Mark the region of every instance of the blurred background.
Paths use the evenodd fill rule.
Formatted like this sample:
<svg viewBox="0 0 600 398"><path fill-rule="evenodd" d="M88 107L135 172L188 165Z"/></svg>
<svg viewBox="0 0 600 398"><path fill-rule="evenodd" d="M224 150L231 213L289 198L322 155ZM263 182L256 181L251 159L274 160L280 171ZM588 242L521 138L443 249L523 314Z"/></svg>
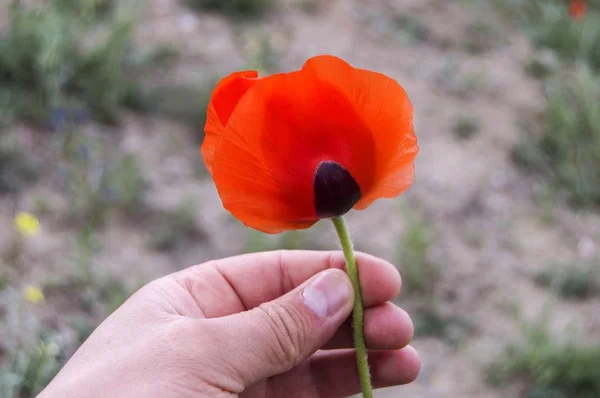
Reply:
<svg viewBox="0 0 600 398"><path fill-rule="evenodd" d="M415 343L423 358L423 371L415 384L379 393L380 397L600 398L600 260L598 256L600 188L600 2L557 0L49 0L0 1L0 398L30 398L38 393L93 330L135 290L152 279L213 258L280 248L333 249L338 245L332 226L323 221L307 231L271 236L248 230L224 211L199 154L207 102L217 79L235 70L250 68L266 73L297 69L311 56L328 52L342 57L354 65L383 72L398 80L406 89L416 109L415 122L420 148L415 186L399 199L379 201L367 211L350 213L349 222L357 248L389 260L401 269L404 287L398 301L415 319Z"/></svg>

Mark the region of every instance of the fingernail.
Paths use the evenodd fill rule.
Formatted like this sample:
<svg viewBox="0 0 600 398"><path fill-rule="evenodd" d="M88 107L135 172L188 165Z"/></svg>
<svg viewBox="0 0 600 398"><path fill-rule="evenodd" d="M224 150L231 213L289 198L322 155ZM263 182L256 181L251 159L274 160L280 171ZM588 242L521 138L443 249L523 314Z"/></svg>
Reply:
<svg viewBox="0 0 600 398"><path fill-rule="evenodd" d="M303 302L315 313L322 318L326 318L334 315L345 307L348 302L353 298L352 288L347 278L331 270L324 272L308 284L304 289L302 293Z"/></svg>

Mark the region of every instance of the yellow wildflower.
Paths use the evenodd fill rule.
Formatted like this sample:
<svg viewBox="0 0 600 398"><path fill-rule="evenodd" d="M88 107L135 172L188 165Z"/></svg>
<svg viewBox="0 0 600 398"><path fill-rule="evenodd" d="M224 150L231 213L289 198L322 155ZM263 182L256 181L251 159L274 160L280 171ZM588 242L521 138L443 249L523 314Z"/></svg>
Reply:
<svg viewBox="0 0 600 398"><path fill-rule="evenodd" d="M40 231L40 223L38 219L34 215L30 213L20 212L22 213L18 213L14 220L15 227L20 234L25 237L31 237L37 235Z"/></svg>
<svg viewBox="0 0 600 398"><path fill-rule="evenodd" d="M31 285L28 285L24 287L23 291L23 295L26 301L27 301L33 304L39 304L44 302L45 301L45 297L42 291L39 287Z"/></svg>

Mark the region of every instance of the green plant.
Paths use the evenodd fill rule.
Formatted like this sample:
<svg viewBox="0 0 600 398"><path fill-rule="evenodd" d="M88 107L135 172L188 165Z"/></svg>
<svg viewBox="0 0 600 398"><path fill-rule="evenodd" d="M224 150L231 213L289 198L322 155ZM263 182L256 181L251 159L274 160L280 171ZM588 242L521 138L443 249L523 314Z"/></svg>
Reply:
<svg viewBox="0 0 600 398"><path fill-rule="evenodd" d="M460 318L450 317L442 315L438 310L431 306L415 313L414 318L414 333L415 337L436 337L448 342L453 345L459 344L465 339L467 334L472 331L473 327L470 323Z"/></svg>
<svg viewBox="0 0 600 398"><path fill-rule="evenodd" d="M314 15L318 13L321 7L320 0L296 0L295 4L299 9L308 14Z"/></svg>
<svg viewBox="0 0 600 398"><path fill-rule="evenodd" d="M304 242L304 237L302 231L296 230L292 230L281 234L279 240L279 246L281 249L292 250L299 250L305 247Z"/></svg>
<svg viewBox="0 0 600 398"><path fill-rule="evenodd" d="M95 327L87 317L81 317L75 319L72 324L72 327L76 334L77 345L83 344L92 333L94 331Z"/></svg>
<svg viewBox="0 0 600 398"><path fill-rule="evenodd" d="M431 235L429 227L420 219L412 216L408 221L405 232L400 244L399 261L403 278L407 291L422 294L429 296L433 294L434 288L438 278L438 269L434 263L429 258Z"/></svg>
<svg viewBox="0 0 600 398"><path fill-rule="evenodd" d="M132 293L130 289L123 283L117 279L111 278L105 278L97 288L99 292L99 297L102 302L105 303L105 310L107 314L110 314L120 307L129 297Z"/></svg>
<svg viewBox="0 0 600 398"><path fill-rule="evenodd" d="M480 124L478 120L470 116L461 115L457 118L453 127L453 131L456 137L463 139L469 139L473 137L480 129Z"/></svg>
<svg viewBox="0 0 600 398"><path fill-rule="evenodd" d="M277 244L274 241L272 236L255 230L249 230L246 239L244 252L251 253L267 251L275 250L277 248Z"/></svg>
<svg viewBox="0 0 600 398"><path fill-rule="evenodd" d="M65 360L55 332L45 327L25 308L26 304L19 293L9 288L2 298L4 311L0 325L3 337L3 354L0 359L0 396L4 398L34 398L56 374L63 364Z"/></svg>
<svg viewBox="0 0 600 398"><path fill-rule="evenodd" d="M600 286L599 271L597 265L592 263L584 266L553 268L543 271L536 275L535 282L541 286L550 287L556 290L557 294L564 298L576 300L583 300L591 296L600 292Z"/></svg>
<svg viewBox="0 0 600 398"><path fill-rule="evenodd" d="M281 56L278 48L274 45L274 41L273 37L264 33L261 33L254 36L250 37L248 45L248 55L247 68L257 70L261 73L274 73L278 71L280 67L280 62Z"/></svg>
<svg viewBox="0 0 600 398"><path fill-rule="evenodd" d="M199 144L202 142L204 135L203 131L206 120L207 109L214 85L212 81L207 82L209 83L197 86L164 86L156 88L149 96L149 103L151 103L151 110L156 113L163 116L183 123L188 125L194 129L194 136Z"/></svg>
<svg viewBox="0 0 600 398"><path fill-rule="evenodd" d="M189 197L183 200L181 204L173 211L162 214L158 217L151 233L151 244L154 249L162 251L174 250L182 239L191 239L195 241L200 240L205 238L204 234L196 222L196 216L198 213L198 206L194 198Z"/></svg>
<svg viewBox="0 0 600 398"><path fill-rule="evenodd" d="M560 61L553 51L544 50L535 52L525 66L525 70L529 75L541 79L545 79L560 69Z"/></svg>
<svg viewBox="0 0 600 398"><path fill-rule="evenodd" d="M0 194L12 193L20 190L26 185L35 181L39 174L37 166L33 159L8 140L0 140Z"/></svg>
<svg viewBox="0 0 600 398"><path fill-rule="evenodd" d="M543 115L545 131L541 137L530 135L524 136L513 152L513 158L518 165L528 170L546 175L558 186L566 190L575 204L589 206L600 204L600 80L592 75L587 67L580 65L574 74L559 75L548 84L546 108Z"/></svg>
<svg viewBox="0 0 600 398"><path fill-rule="evenodd" d="M64 176L65 191L70 202L69 208L74 218L85 219L86 224L93 227L101 224L106 214L112 210L118 210L133 218L143 212L144 208L143 202L147 184L134 154L111 154L102 141L94 139L74 130L63 134L63 148L65 161Z"/></svg>
<svg viewBox="0 0 600 398"><path fill-rule="evenodd" d="M481 54L491 50L499 43L499 35L492 26L482 21L477 21L470 24L465 28L464 45L465 50L472 54Z"/></svg>
<svg viewBox="0 0 600 398"><path fill-rule="evenodd" d="M40 338L38 347L33 346L16 349L10 353L10 357L8 360L9 365L0 371L0 392L2 392L2 397L10 398L35 397L59 371L63 364L58 347L55 343L47 342Z"/></svg>
<svg viewBox="0 0 600 398"><path fill-rule="evenodd" d="M104 16L115 7L114 0L53 0L55 5L61 12L68 13L72 13L76 16L82 18L99 17Z"/></svg>
<svg viewBox="0 0 600 398"><path fill-rule="evenodd" d="M284 232L279 236L274 236L253 230L250 230L247 236L245 244L245 252L250 253L269 251L282 249L285 250L299 250L307 245L304 243L305 237L302 231L297 230Z"/></svg>
<svg viewBox="0 0 600 398"><path fill-rule="evenodd" d="M100 27L95 14L108 1L96 1L52 0L40 8L27 8L19 2L14 2L10 8L9 27L0 34L0 102L5 105L0 121L7 122L18 119L40 123L52 123L56 129L62 129L66 120L83 121L91 116L101 121L113 123L118 119L117 111L122 106L141 106L141 89L135 77L139 74L138 65L135 65L130 46L131 30L131 19L117 9L102 25L102 34L98 33Z"/></svg>
<svg viewBox="0 0 600 398"><path fill-rule="evenodd" d="M115 206L124 210L130 215L134 215L138 214L143 205L144 194L147 188L147 183L143 175L136 156L128 153L117 158L114 162L109 164L109 168L106 183L108 187L113 189L115 194L114 201Z"/></svg>
<svg viewBox="0 0 600 398"><path fill-rule="evenodd" d="M207 11L213 11L218 12L230 17L239 18L250 18L260 16L264 14L272 8L275 3L273 0L229 0L225 1L219 0L188 0L190 5L194 8Z"/></svg>
<svg viewBox="0 0 600 398"><path fill-rule="evenodd" d="M403 33L404 38L410 43L426 42L431 36L431 30L420 20L412 16L404 14L397 14L392 17L392 24Z"/></svg>
<svg viewBox="0 0 600 398"><path fill-rule="evenodd" d="M75 234L76 252L74 259L78 273L77 278L82 283L87 284L91 283L93 279L93 261L95 256L99 250L99 246L93 228L90 226L86 226Z"/></svg>
<svg viewBox="0 0 600 398"><path fill-rule="evenodd" d="M584 61L596 72L600 71L600 5L596 2L588 1L589 9L584 19L580 20L573 20L570 16L567 8L569 2L560 0L493 0L497 7L512 20L517 20L527 31L537 47L549 48L556 52L562 59L569 61Z"/></svg>
<svg viewBox="0 0 600 398"><path fill-rule="evenodd" d="M525 382L528 386L527 397L588 398L600 395L600 345L588 346L579 345L574 341L558 341L550 335L546 327L542 325L523 325L525 339L521 343L509 345L506 349L502 358L487 369L487 380L490 384L498 386L512 380L519 380Z"/></svg>

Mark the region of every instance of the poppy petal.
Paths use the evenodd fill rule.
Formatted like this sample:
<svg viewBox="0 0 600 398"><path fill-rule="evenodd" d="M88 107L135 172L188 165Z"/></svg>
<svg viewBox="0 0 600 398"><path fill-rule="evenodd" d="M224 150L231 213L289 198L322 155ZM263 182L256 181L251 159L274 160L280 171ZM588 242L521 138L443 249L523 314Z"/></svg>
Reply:
<svg viewBox="0 0 600 398"><path fill-rule="evenodd" d="M209 104L207 114L207 119L205 129L205 136L201 150L203 156L209 173L212 175L212 166L215 148L224 128L227 124L230 117L241 98L254 83L258 77L258 72L254 71L244 71L233 73L220 81L212 94Z"/></svg>
<svg viewBox="0 0 600 398"><path fill-rule="evenodd" d="M255 83L241 99L221 137L214 159L214 178L224 205L233 215L251 227L268 232L279 232L285 229L309 227L323 214L318 214L315 191L316 178L324 177L324 181L336 182L326 178L327 173L339 176L347 176L358 185L360 191L368 191L373 184L373 172L375 165L373 136L357 114L354 106L337 87L313 78L310 74L301 71L267 77ZM323 174L317 174L320 164L325 163L335 163L337 167L326 167ZM348 190L349 197L344 200L354 200L350 206L356 203L356 190ZM332 216L329 212L337 210L326 204L322 209ZM255 223L259 220L270 220L270 225ZM277 225L276 220L284 220L285 224ZM337 196L325 195L321 198L337 198Z"/></svg>
<svg viewBox="0 0 600 398"><path fill-rule="evenodd" d="M365 192L355 208L364 209L379 197L395 197L410 187L414 177L414 162L418 149L412 121L413 115L413 108L404 89L394 80L380 73L354 68L340 58L325 55L316 57L307 61L303 69L317 79L335 87L346 96L355 107L356 113L371 132L374 142L376 164L373 171L375 176L372 186Z"/></svg>

